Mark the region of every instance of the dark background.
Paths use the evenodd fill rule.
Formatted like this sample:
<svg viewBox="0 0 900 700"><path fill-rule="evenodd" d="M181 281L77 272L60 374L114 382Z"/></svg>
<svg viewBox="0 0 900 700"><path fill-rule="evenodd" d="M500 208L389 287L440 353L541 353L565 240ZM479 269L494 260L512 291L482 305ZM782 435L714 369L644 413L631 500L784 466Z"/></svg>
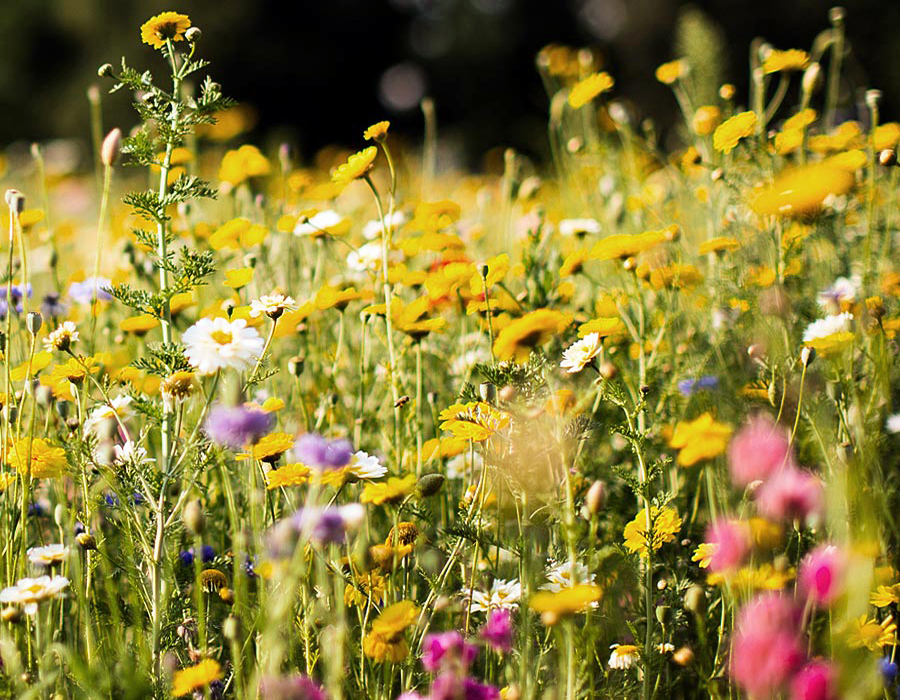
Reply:
<svg viewBox="0 0 900 700"><path fill-rule="evenodd" d="M256 108L260 119L249 139L265 143L287 138L307 157L324 144L336 142L358 147L361 129L380 118L392 119L392 130L416 139L422 134L419 107L390 106L390 99L416 103L422 91L435 99L441 134L453 135L473 166L488 149L509 146L540 156L545 153L547 98L535 67L535 54L550 41L597 48L617 81L615 95L630 100L639 115L652 117L664 132L676 120L676 105L669 89L652 77L657 64L675 57L675 25L688 5L703 12L725 39L724 77L738 85L738 101L746 103L748 44L760 35L779 48L809 48L817 33L827 28L830 3L811 0L565 0L255 0L183 0L174 3L149 0L0 0L0 145L61 137L89 138L87 87L103 83L96 76L97 67L107 61L117 65L123 54L133 66L162 72L159 55L140 43L139 27L148 17L168 9L185 13L204 31L200 54L213 62L210 72L229 95ZM884 91L883 120L892 119L900 99L900 5L897 0L860 0L844 3L850 52L847 62L843 105L851 114L863 88L878 87ZM104 97L104 126L132 126L136 120L125 94Z"/></svg>

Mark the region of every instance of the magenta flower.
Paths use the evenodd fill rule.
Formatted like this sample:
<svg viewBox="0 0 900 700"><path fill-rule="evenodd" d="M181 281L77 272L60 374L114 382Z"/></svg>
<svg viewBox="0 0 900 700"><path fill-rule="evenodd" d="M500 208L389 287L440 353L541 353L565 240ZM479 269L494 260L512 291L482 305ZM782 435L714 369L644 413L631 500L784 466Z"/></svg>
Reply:
<svg viewBox="0 0 900 700"><path fill-rule="evenodd" d="M316 433L307 433L300 436L295 443L293 450L294 458L305 465L322 470L341 468L349 464L353 455L352 445L345 439L329 440Z"/></svg>
<svg viewBox="0 0 900 700"><path fill-rule="evenodd" d="M805 665L796 675L791 683L791 691L790 696L791 700L834 700L838 697L837 692L836 674L834 668L827 662L820 660L814 660Z"/></svg>
<svg viewBox="0 0 900 700"><path fill-rule="evenodd" d="M435 678L431 688L430 700L499 700L500 696L499 690L493 686L481 683L471 678L463 677L450 673L444 673Z"/></svg>
<svg viewBox="0 0 900 700"><path fill-rule="evenodd" d="M486 641L488 645L497 651L503 653L507 653L512 649L513 633L511 619L511 612L507 609L502 608L491 611L484 626L480 630L480 637Z"/></svg>
<svg viewBox="0 0 900 700"><path fill-rule="evenodd" d="M793 464L793 456L786 431L776 425L767 416L759 416L754 418L739 431L731 441L728 451L728 460L733 482L738 486L744 487L757 480L765 480L784 467Z"/></svg>
<svg viewBox="0 0 900 700"><path fill-rule="evenodd" d="M821 481L812 473L790 466L777 473L761 486L756 495L757 506L760 513L773 520L791 521L795 520L806 522L820 515L824 504L824 490Z"/></svg>
<svg viewBox="0 0 900 700"><path fill-rule="evenodd" d="M749 550L747 527L739 521L731 520L724 520L711 525L707 530L705 539L707 543L714 545L710 559L709 570L715 572L730 571L740 566Z"/></svg>
<svg viewBox="0 0 900 700"><path fill-rule="evenodd" d="M461 667L463 671L467 670L477 654L477 648L465 641L461 633L457 631L447 631L449 632L429 634L425 638L423 644L422 664L426 670L433 673L449 669L457 671Z"/></svg>
<svg viewBox="0 0 900 700"><path fill-rule="evenodd" d="M309 677L301 675L283 677L265 677L259 681L259 696L265 700L328 700L324 690Z"/></svg>
<svg viewBox="0 0 900 700"><path fill-rule="evenodd" d="M823 544L817 547L804 558L800 565L798 580L798 586L802 595L812 599L818 606L829 606L842 592L846 562L843 554L836 546Z"/></svg>

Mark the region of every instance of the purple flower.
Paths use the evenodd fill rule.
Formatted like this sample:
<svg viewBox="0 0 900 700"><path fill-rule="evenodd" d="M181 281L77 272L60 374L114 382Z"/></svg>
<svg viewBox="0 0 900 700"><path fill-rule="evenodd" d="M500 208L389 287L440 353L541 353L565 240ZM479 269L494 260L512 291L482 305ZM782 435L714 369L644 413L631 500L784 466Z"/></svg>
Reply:
<svg viewBox="0 0 900 700"><path fill-rule="evenodd" d="M68 305L62 302L58 293L49 293L43 297L41 305L41 310L44 316L48 318L57 319L66 316L68 309Z"/></svg>
<svg viewBox="0 0 900 700"><path fill-rule="evenodd" d="M269 549L274 557L288 556L293 550L299 536L319 544L340 544L345 542L347 531L357 528L365 518L364 508L359 504L347 504L339 506L310 506L299 509L291 516L282 520L273 527L269 535Z"/></svg>
<svg viewBox="0 0 900 700"><path fill-rule="evenodd" d="M680 392L685 396L689 396L700 390L715 390L719 384L719 379L714 376L707 375L695 379L691 378L680 381L677 386Z"/></svg>
<svg viewBox="0 0 900 700"><path fill-rule="evenodd" d="M510 610L501 608L491 611L485 624L480 631L480 636L495 650L502 653L507 653L511 650L512 646L513 633L511 621L511 614Z"/></svg>
<svg viewBox="0 0 900 700"><path fill-rule="evenodd" d="M407 691L398 696L395 700L427 700L427 698L414 691Z"/></svg>
<svg viewBox="0 0 900 700"><path fill-rule="evenodd" d="M31 299L33 292L32 286L29 282L23 289L23 285L15 285L11 287L11 299L13 308L17 313L21 313L23 309L21 301L24 295L23 292ZM10 305L5 286L0 286L0 316L5 317Z"/></svg>
<svg viewBox="0 0 900 700"><path fill-rule="evenodd" d="M321 469L335 469L343 467L350 463L353 453L352 445L346 439L329 440L316 433L306 433L298 438L293 449L293 453L296 460L310 467Z"/></svg>
<svg viewBox="0 0 900 700"><path fill-rule="evenodd" d="M477 648L473 645L467 643L459 631L447 631L449 632L429 634L425 638L423 644L422 664L426 670L432 673L449 668L456 668L461 664L466 670L477 655Z"/></svg>
<svg viewBox="0 0 900 700"><path fill-rule="evenodd" d="M323 689L311 679L302 675L284 677L267 677L260 680L259 687L259 693L263 700L326 700L327 696Z"/></svg>
<svg viewBox="0 0 900 700"><path fill-rule="evenodd" d="M216 405L211 409L203 430L213 443L233 449L239 449L250 444L254 444L270 431L274 423L274 416L259 409L252 409L241 406L231 407Z"/></svg>
<svg viewBox="0 0 900 700"><path fill-rule="evenodd" d="M113 286L111 279L100 277L89 277L81 282L73 282L70 286L68 292L69 297L77 303L85 305L91 304L95 298L102 301L111 301L113 297L102 289Z"/></svg>

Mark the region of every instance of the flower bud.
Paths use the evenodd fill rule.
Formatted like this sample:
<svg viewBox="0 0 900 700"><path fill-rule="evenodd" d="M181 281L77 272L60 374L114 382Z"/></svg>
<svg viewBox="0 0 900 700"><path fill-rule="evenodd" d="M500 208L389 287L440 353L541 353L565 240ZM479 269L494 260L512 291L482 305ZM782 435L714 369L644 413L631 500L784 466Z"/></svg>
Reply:
<svg viewBox="0 0 900 700"><path fill-rule="evenodd" d="M808 367L814 360L816 356L816 352L815 349L809 346L805 346L801 349L800 358L801 362L804 367Z"/></svg>
<svg viewBox="0 0 900 700"><path fill-rule="evenodd" d="M445 476L441 474L434 473L423 475L419 480L417 486L417 490L422 497L429 497L439 492L445 481Z"/></svg>
<svg viewBox="0 0 900 700"><path fill-rule="evenodd" d="M205 516L202 505L198 498L187 503L182 512L182 521L189 532L195 535L200 535L204 532L206 523Z"/></svg>
<svg viewBox="0 0 900 700"><path fill-rule="evenodd" d="M184 37L189 43L194 44L202 38L202 32L200 28L193 26L185 31Z"/></svg>
<svg viewBox="0 0 900 700"><path fill-rule="evenodd" d="M99 77L112 77L114 70L113 66L109 63L105 63L99 67L97 73Z"/></svg>
<svg viewBox="0 0 900 700"><path fill-rule="evenodd" d="M693 651L685 645L674 652L672 658L673 662L682 667L687 666L693 663L695 656Z"/></svg>
<svg viewBox="0 0 900 700"><path fill-rule="evenodd" d="M239 640L241 635L241 627L240 618L230 613L225 619L222 624L222 634L225 639L232 642Z"/></svg>
<svg viewBox="0 0 900 700"><path fill-rule="evenodd" d="M25 207L25 198L23 194L17 190L13 189L8 189L5 194L5 200L11 212L17 214L21 214Z"/></svg>
<svg viewBox="0 0 900 700"><path fill-rule="evenodd" d="M879 162L882 166L889 167L897 164L897 155L895 149L885 149L879 152L878 158Z"/></svg>
<svg viewBox="0 0 900 700"><path fill-rule="evenodd" d="M295 377L299 377L303 374L305 359L301 356L293 356L288 361L288 369L290 374Z"/></svg>
<svg viewBox="0 0 900 700"><path fill-rule="evenodd" d="M96 540L94 536L86 532L80 532L75 538L84 551L96 550L97 546Z"/></svg>
<svg viewBox="0 0 900 700"><path fill-rule="evenodd" d="M38 312L31 311L26 316L26 327L28 331L32 336L36 336L40 330L42 325L42 315Z"/></svg>
<svg viewBox="0 0 900 700"><path fill-rule="evenodd" d="M112 167L119 158L122 138L122 132L120 128L115 128L107 134L102 143L100 151L101 155L101 162L107 167Z"/></svg>
<svg viewBox="0 0 900 700"><path fill-rule="evenodd" d="M20 608L14 607L5 607L0 612L0 620L11 623L18 623L24 619L24 613Z"/></svg>
<svg viewBox="0 0 900 700"><path fill-rule="evenodd" d="M817 62L812 62L806 69L803 74L801 83L802 91L807 94L812 94L818 87L820 83L821 71L821 65Z"/></svg>
<svg viewBox="0 0 900 700"><path fill-rule="evenodd" d="M695 614L700 615L704 613L706 609L706 594L702 587L698 585L692 585L686 590L684 597L684 608Z"/></svg>
<svg viewBox="0 0 900 700"><path fill-rule="evenodd" d="M66 526L67 522L67 515L65 506L61 503L60 503L55 506L54 511L54 521L57 526L62 529Z"/></svg>
<svg viewBox="0 0 900 700"><path fill-rule="evenodd" d="M606 484L602 481L598 480L593 482L588 491L585 497L585 505L589 514L594 515L598 514L605 505L607 498L607 491Z"/></svg>
<svg viewBox="0 0 900 700"><path fill-rule="evenodd" d="M845 19L846 13L845 8L838 6L834 6L829 11L829 19L833 26L837 26L841 25Z"/></svg>
<svg viewBox="0 0 900 700"><path fill-rule="evenodd" d="M482 400L489 403L493 403L496 399L496 386L489 382L482 382L479 387L479 394Z"/></svg>
<svg viewBox="0 0 900 700"><path fill-rule="evenodd" d="M875 89L870 89L865 92L864 100L867 107L872 110L876 109L882 97L882 93L881 90Z"/></svg>

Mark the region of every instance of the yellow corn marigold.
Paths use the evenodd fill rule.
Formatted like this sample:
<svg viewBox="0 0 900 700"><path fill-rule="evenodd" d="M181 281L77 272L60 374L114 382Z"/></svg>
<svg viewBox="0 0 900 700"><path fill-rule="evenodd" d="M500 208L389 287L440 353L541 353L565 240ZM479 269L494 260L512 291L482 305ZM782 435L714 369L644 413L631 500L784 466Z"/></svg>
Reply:
<svg viewBox="0 0 900 700"><path fill-rule="evenodd" d="M731 426L715 421L708 411L692 421L684 421L677 424L668 445L680 450L676 461L681 466L691 466L702 460L712 458L721 454L726 450L732 431Z"/></svg>
<svg viewBox="0 0 900 700"><path fill-rule="evenodd" d="M184 33L191 25L190 18L186 15L170 11L156 15L145 22L140 29L142 42L156 48L165 47L167 39L173 42L184 40Z"/></svg>
<svg viewBox="0 0 900 700"><path fill-rule="evenodd" d="M204 659L195 665L187 667L176 672L173 677L172 686L172 697L179 697L208 686L211 682L222 679L222 669L218 662L212 659Z"/></svg>
<svg viewBox="0 0 900 700"><path fill-rule="evenodd" d="M755 132L758 121L757 114L753 111L745 111L730 118L717 127L713 135L713 145L715 150L725 153L730 153L737 145L740 140L749 136Z"/></svg>
<svg viewBox="0 0 900 700"><path fill-rule="evenodd" d="M642 557L647 557L649 550L655 551L661 548L663 544L674 540L682 525L682 520L673 508L665 507L651 506L649 517L649 530L647 509L642 509L624 529L624 544L627 549L638 554Z"/></svg>
<svg viewBox="0 0 900 700"><path fill-rule="evenodd" d="M533 349L547 342L552 338L560 334L571 323L571 315L563 312L547 309L537 309L511 322L499 332L495 340L493 348L495 356L500 360L508 360L512 359L520 363L526 361Z"/></svg>
<svg viewBox="0 0 900 700"><path fill-rule="evenodd" d="M591 74L578 82L571 90L568 97L568 103L574 109L579 109L601 94L610 90L614 84L613 78L607 72L600 72Z"/></svg>

